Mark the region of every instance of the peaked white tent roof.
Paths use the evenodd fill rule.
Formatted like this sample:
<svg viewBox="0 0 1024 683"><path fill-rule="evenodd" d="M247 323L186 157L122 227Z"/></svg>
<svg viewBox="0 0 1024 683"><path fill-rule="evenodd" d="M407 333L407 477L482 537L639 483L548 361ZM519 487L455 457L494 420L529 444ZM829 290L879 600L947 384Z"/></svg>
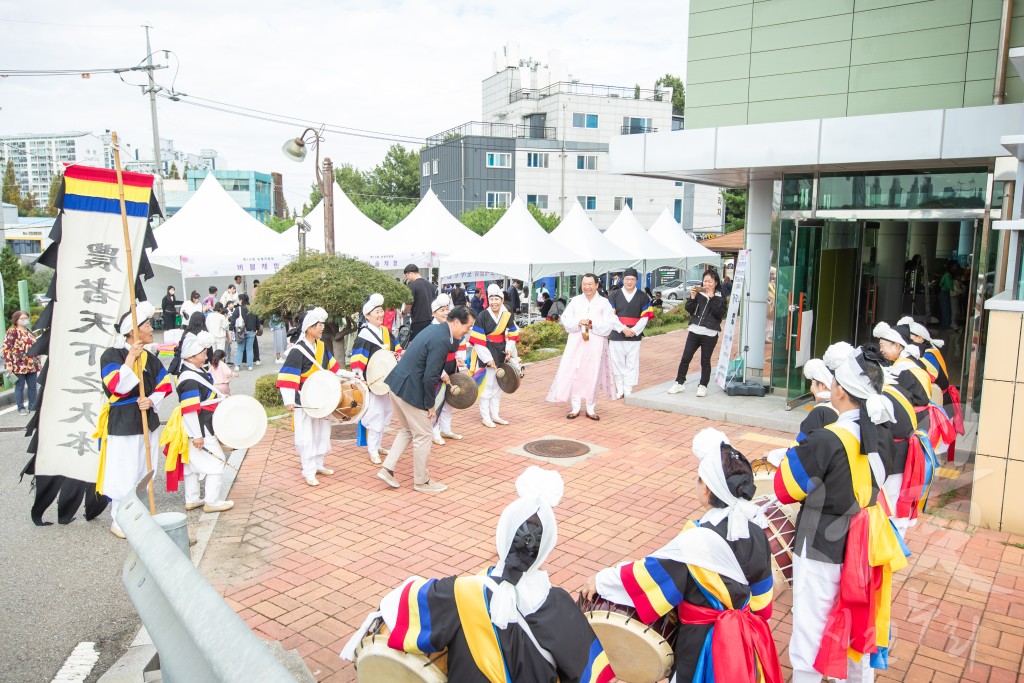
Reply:
<svg viewBox="0 0 1024 683"><path fill-rule="evenodd" d="M682 264L686 257L683 253L651 236L637 219L628 205L624 205L620 213L604 233L605 238L624 251L638 254L632 265L642 265L645 261L647 270L661 266L677 266Z"/></svg>
<svg viewBox="0 0 1024 683"><path fill-rule="evenodd" d="M377 254L389 251L387 231L364 214L355 206L335 181L333 190L334 226L335 251L355 255ZM323 199L304 217L311 227L306 236L306 249L323 252L325 248L324 233L324 208ZM282 233L280 244L289 253L296 253L298 249L297 227L294 226Z"/></svg>
<svg viewBox="0 0 1024 683"><path fill-rule="evenodd" d="M573 202L570 210L550 236L581 258L591 261L593 272L600 273L629 266L640 257L631 250L625 249L609 241L596 227L578 202Z"/></svg>
<svg viewBox="0 0 1024 683"><path fill-rule="evenodd" d="M720 255L701 245L689 235L685 231L674 219L667 208L665 208L648 231L648 235L667 245L673 250L685 255L688 266L704 263L721 264L721 259Z"/></svg>
<svg viewBox="0 0 1024 683"><path fill-rule="evenodd" d="M245 259L275 257L281 262L280 235L253 217L234 201L212 174L208 174L195 193L178 212L153 231L159 247L150 255L150 263L183 271L184 277L198 277L228 274L233 264ZM183 261L189 262L189 267L183 267Z"/></svg>
<svg viewBox="0 0 1024 683"><path fill-rule="evenodd" d="M470 274L481 271L495 273L524 281L564 272L581 272L592 266L590 260L580 256L554 239L540 226L527 209L524 201L518 195L502 218L475 244L463 247L448 256L440 258L439 278L461 274L467 274L464 279L478 279Z"/></svg>
<svg viewBox="0 0 1024 683"><path fill-rule="evenodd" d="M432 190L428 189L415 208L403 220L387 231L387 239L393 251L446 255L478 243L482 238L463 224L446 209Z"/></svg>

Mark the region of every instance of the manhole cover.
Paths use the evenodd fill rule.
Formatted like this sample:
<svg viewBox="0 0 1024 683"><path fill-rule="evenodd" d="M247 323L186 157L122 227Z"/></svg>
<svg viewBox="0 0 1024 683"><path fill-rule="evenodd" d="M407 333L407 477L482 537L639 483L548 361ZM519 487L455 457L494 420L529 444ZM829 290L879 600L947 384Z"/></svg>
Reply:
<svg viewBox="0 0 1024 683"><path fill-rule="evenodd" d="M553 458L570 458L583 456L590 452L590 448L586 445L577 441L562 439L546 439L526 443L523 448L526 452L540 457Z"/></svg>
<svg viewBox="0 0 1024 683"><path fill-rule="evenodd" d="M331 430L331 438L337 440L355 439L357 435L357 423L353 423L349 424L333 424Z"/></svg>

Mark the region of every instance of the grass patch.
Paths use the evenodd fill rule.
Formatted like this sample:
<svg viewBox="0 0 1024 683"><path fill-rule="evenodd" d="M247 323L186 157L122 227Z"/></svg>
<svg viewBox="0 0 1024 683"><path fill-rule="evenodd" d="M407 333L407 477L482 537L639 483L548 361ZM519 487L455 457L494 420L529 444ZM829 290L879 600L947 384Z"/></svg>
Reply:
<svg viewBox="0 0 1024 683"><path fill-rule="evenodd" d="M644 335L645 337L650 336L656 336L670 332L688 328L688 322L674 322L648 330L645 330Z"/></svg>
<svg viewBox="0 0 1024 683"><path fill-rule="evenodd" d="M944 508L954 501L957 497L957 488L951 488L939 495L935 503L935 508L938 509Z"/></svg>
<svg viewBox="0 0 1024 683"><path fill-rule="evenodd" d="M532 350L521 355L522 361L530 363L534 363L563 355L564 348L559 349L553 348L542 349Z"/></svg>
<svg viewBox="0 0 1024 683"><path fill-rule="evenodd" d="M1013 547L1024 550L1024 543L1018 543L1004 542L1004 546L1005 545Z"/></svg>

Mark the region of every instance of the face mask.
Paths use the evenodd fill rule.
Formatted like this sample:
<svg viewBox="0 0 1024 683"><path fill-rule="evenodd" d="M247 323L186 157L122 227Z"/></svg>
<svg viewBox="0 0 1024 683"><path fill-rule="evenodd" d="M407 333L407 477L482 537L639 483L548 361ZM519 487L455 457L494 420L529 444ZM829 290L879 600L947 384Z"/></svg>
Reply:
<svg viewBox="0 0 1024 683"><path fill-rule="evenodd" d="M22 327L28 327L30 323L29 319L27 318L23 318L18 320L18 325Z"/></svg>

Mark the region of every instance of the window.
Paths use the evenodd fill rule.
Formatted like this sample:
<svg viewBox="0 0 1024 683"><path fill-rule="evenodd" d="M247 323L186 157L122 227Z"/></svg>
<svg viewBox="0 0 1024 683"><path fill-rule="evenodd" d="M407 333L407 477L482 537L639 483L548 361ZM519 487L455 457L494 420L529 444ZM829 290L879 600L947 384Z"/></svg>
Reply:
<svg viewBox="0 0 1024 683"><path fill-rule="evenodd" d="M530 152L527 155L527 167L534 168L548 168L549 164L549 157L548 153Z"/></svg>
<svg viewBox="0 0 1024 683"><path fill-rule="evenodd" d="M597 129L599 118L597 114L579 113L573 113L572 117L572 127L577 128Z"/></svg>
<svg viewBox="0 0 1024 683"><path fill-rule="evenodd" d="M624 116L621 132L625 135L655 132L653 125L653 119L646 117L636 117Z"/></svg>
<svg viewBox="0 0 1024 683"><path fill-rule="evenodd" d="M682 216L683 200L678 198L674 200L673 215L676 222L682 224Z"/></svg>
<svg viewBox="0 0 1024 683"><path fill-rule="evenodd" d="M486 167L491 168L511 168L511 153L505 153L489 152L486 156Z"/></svg>
<svg viewBox="0 0 1024 683"><path fill-rule="evenodd" d="M432 170L435 175L439 173L439 160L435 158L432 162Z"/></svg>
<svg viewBox="0 0 1024 683"><path fill-rule="evenodd" d="M596 210L596 196L577 196L577 200L584 209L590 211Z"/></svg>
<svg viewBox="0 0 1024 683"><path fill-rule="evenodd" d="M16 254L39 254L41 251L41 240L8 239L5 244Z"/></svg>
<svg viewBox="0 0 1024 683"><path fill-rule="evenodd" d="M431 163L428 161L423 163L422 168L422 176L425 177L431 175Z"/></svg>
<svg viewBox="0 0 1024 683"><path fill-rule="evenodd" d="M540 209L548 209L548 195L527 194L527 205L533 205Z"/></svg>
<svg viewBox="0 0 1024 683"><path fill-rule="evenodd" d="M486 193L486 208L491 209L506 207L511 203L511 192L489 192Z"/></svg>
<svg viewBox="0 0 1024 683"><path fill-rule="evenodd" d="M628 206L631 210L633 207L633 197L614 197L614 210L618 211L622 209L623 205Z"/></svg>
<svg viewBox="0 0 1024 683"><path fill-rule="evenodd" d="M597 155L577 155L577 170L597 170Z"/></svg>

